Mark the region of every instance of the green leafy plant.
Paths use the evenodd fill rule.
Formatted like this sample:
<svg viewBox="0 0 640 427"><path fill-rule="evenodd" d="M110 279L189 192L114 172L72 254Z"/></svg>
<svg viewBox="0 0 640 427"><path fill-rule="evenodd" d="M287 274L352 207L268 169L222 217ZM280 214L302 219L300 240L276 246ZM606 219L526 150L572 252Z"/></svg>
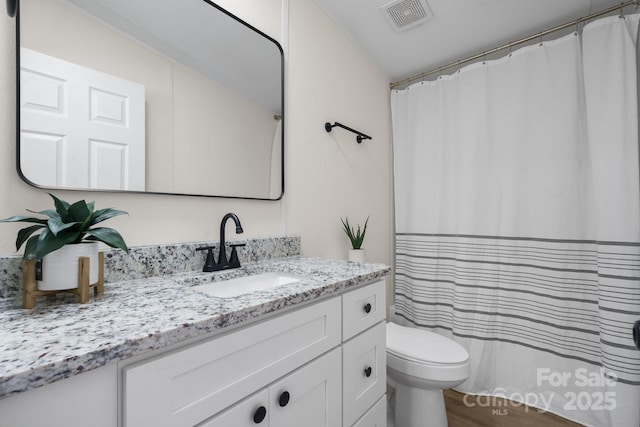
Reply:
<svg viewBox="0 0 640 427"><path fill-rule="evenodd" d="M27 209L28 212L44 216L49 218L41 218L25 216L14 216L0 220L0 222L22 222L33 223L36 224L22 229L18 232L16 242L16 251L26 242L23 259L29 259L40 260L46 255L68 244L79 243L83 241L100 241L111 247L121 249L128 253L128 248L119 232L111 228L103 227L91 228L99 223L119 215L127 214L127 212L109 208L94 211L94 202L87 203L83 200L70 204L49 193L53 199L55 210L46 210L37 212ZM37 235L32 235L39 230L43 231Z"/></svg>
<svg viewBox="0 0 640 427"><path fill-rule="evenodd" d="M350 225L347 217L344 221L341 217L341 219L345 232L351 242L353 249L361 249L361 248L365 235L369 218L368 216L362 229L359 224L356 229Z"/></svg>

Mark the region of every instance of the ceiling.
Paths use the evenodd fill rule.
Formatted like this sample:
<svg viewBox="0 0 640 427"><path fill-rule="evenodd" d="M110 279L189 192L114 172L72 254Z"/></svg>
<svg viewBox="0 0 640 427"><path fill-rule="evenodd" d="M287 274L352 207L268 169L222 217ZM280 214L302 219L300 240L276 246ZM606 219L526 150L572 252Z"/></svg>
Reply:
<svg viewBox="0 0 640 427"><path fill-rule="evenodd" d="M398 32L387 21L381 8L393 0L315 0L320 7L361 46L393 83L431 69L448 64L574 20L609 7L619 5L621 0L426 0L433 15L420 25ZM628 13L633 9L628 8L624 11Z"/></svg>

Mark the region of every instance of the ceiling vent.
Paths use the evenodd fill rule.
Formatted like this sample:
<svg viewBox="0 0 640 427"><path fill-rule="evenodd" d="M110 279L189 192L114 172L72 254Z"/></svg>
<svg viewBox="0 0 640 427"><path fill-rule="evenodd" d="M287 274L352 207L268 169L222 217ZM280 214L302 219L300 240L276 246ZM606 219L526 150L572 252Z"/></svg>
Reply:
<svg viewBox="0 0 640 427"><path fill-rule="evenodd" d="M421 24L433 15L428 5L425 0L394 0L381 6L381 10L392 27L397 31L403 31Z"/></svg>

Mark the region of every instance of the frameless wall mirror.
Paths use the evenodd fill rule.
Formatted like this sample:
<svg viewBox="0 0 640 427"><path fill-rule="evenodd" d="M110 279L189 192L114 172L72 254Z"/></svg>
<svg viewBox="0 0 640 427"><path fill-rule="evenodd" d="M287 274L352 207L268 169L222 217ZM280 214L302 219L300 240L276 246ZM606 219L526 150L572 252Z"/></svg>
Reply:
<svg viewBox="0 0 640 427"><path fill-rule="evenodd" d="M42 188L145 192L276 200L283 194L283 115L283 50L276 41L207 0L23 0L18 5L18 61L19 65L18 172L28 183Z"/></svg>

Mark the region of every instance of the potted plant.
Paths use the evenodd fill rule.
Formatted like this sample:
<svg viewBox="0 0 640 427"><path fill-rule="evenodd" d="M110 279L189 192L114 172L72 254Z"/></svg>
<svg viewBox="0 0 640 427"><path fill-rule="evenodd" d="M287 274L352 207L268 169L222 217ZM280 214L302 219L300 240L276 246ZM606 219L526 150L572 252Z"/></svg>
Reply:
<svg viewBox="0 0 640 427"><path fill-rule="evenodd" d="M55 210L27 211L47 218L27 216L14 216L0 220L0 222L23 222L36 224L19 230L16 241L16 251L25 243L23 259L28 260L43 261L36 269L39 290L59 290L73 288L76 281L75 276L79 257L86 256L90 257L90 283L96 283L98 276L98 242L102 242L113 248L118 248L128 252L128 248L120 233L111 228L93 226L108 219L128 213L110 208L94 210L94 202L87 203L83 200L70 204L50 194L54 202Z"/></svg>
<svg viewBox="0 0 640 427"><path fill-rule="evenodd" d="M348 255L348 259L351 261L360 262L364 262L366 257L366 253L362 246L368 224L369 216L361 229L360 225L357 225L357 229L351 226L347 217L344 221L341 217L341 220L344 230L351 243L352 249L349 250Z"/></svg>

